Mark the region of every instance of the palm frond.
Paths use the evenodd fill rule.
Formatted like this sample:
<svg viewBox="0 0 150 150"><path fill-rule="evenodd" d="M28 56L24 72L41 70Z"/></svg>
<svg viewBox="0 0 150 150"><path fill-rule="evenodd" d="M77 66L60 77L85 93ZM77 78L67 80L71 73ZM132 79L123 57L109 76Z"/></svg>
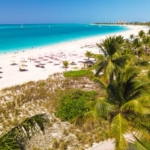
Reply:
<svg viewBox="0 0 150 150"><path fill-rule="evenodd" d="M137 99L135 98L139 97L149 94L150 90L150 84L149 83L145 84L143 84L138 81L136 82L137 81L131 83L133 84L130 84L131 90L129 97L131 99ZM142 85L137 85L140 84Z"/></svg>
<svg viewBox="0 0 150 150"><path fill-rule="evenodd" d="M97 83L102 89L106 90L107 85L105 85L107 84L103 82L100 78L96 77L93 78L95 79L93 79L95 83Z"/></svg>
<svg viewBox="0 0 150 150"><path fill-rule="evenodd" d="M139 99L135 99L127 102L123 105L122 105L120 109L123 111L131 111L136 114L142 115L146 115L150 114L150 112L149 108L143 106L142 103L141 104Z"/></svg>
<svg viewBox="0 0 150 150"><path fill-rule="evenodd" d="M103 43L98 44L97 42L97 45L103 53L106 57L107 56L107 52L105 50L103 46L104 40Z"/></svg>
<svg viewBox="0 0 150 150"><path fill-rule="evenodd" d="M113 63L120 67L124 67L125 63L128 58L128 57L124 55L122 56L118 57L120 58L113 59Z"/></svg>
<svg viewBox="0 0 150 150"><path fill-rule="evenodd" d="M120 87L117 87L119 86L115 83L117 82L114 82L110 84L107 86L107 94L108 102L115 105L119 107L121 105L124 103L124 98L122 96L122 89L121 91Z"/></svg>
<svg viewBox="0 0 150 150"><path fill-rule="evenodd" d="M41 114L37 115L27 118L21 123L17 126L13 128L7 133L6 134L1 136L0 139L0 146L4 146L3 147L4 150L7 149L14 150L20 149L24 150L28 143L28 142L30 139L36 132L41 131L44 133L44 126L47 122L48 124L48 119L46 115L44 114Z"/></svg>
<svg viewBox="0 0 150 150"><path fill-rule="evenodd" d="M110 79L112 75L112 78L114 78L114 75L113 74L116 68L116 65L110 60L109 60L106 68L104 72L105 77L107 78L105 79Z"/></svg>
<svg viewBox="0 0 150 150"><path fill-rule="evenodd" d="M98 76L99 76L99 75L107 65L107 62L105 61L101 61L103 62L99 62L99 63L95 65L96 70L96 74L94 75Z"/></svg>
<svg viewBox="0 0 150 150"><path fill-rule="evenodd" d="M9 136L10 135L5 134L7 135L1 135L0 140L0 149L3 150L20 150L20 147L14 138Z"/></svg>
<svg viewBox="0 0 150 150"><path fill-rule="evenodd" d="M98 100L97 101L95 107L95 115L96 117L100 117L107 118L108 114L112 112L114 110L114 106L109 103L104 99L100 99Z"/></svg>
<svg viewBox="0 0 150 150"><path fill-rule="evenodd" d="M136 141L131 143L129 143L129 149L136 150L149 150L150 148L150 144L148 140L144 139L140 139L133 134L133 138L134 137Z"/></svg>
<svg viewBox="0 0 150 150"><path fill-rule="evenodd" d="M111 131L113 135L115 138L115 144L116 150L122 150L127 149L128 146L125 138L124 135L125 134L129 131L129 126L127 121L119 112L119 114L115 116L112 120L111 125Z"/></svg>

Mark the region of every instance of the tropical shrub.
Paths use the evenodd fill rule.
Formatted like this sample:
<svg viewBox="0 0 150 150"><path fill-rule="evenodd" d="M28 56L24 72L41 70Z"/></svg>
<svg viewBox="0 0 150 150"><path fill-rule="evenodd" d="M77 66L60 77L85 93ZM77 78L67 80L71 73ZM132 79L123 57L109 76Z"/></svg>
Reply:
<svg viewBox="0 0 150 150"><path fill-rule="evenodd" d="M89 111L89 109L86 104L88 102L86 101L94 100L96 98L97 92L93 91L86 91L76 90L72 90L74 91L70 91L60 98L59 102L60 102L59 108L58 108L56 112L56 116L60 118L64 121L72 121L75 117L83 114L88 111Z"/></svg>

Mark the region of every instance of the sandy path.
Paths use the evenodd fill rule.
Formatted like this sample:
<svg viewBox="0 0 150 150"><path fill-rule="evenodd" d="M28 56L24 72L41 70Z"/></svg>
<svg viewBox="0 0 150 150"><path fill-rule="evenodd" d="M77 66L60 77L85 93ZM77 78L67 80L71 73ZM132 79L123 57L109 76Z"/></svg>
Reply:
<svg viewBox="0 0 150 150"><path fill-rule="evenodd" d="M109 140L102 142L101 142L98 144L94 144L93 147L92 147L89 149L87 150L114 150L115 148L114 149L115 143L114 145L114 140L110 139ZM130 134L126 134L125 137L128 142L133 142L134 140L133 136Z"/></svg>

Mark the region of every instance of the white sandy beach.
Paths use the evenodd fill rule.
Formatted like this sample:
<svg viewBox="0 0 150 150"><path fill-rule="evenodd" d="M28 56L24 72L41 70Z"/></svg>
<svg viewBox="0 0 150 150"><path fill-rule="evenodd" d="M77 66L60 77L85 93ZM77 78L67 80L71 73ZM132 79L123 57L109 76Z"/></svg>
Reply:
<svg viewBox="0 0 150 150"><path fill-rule="evenodd" d="M70 62L74 62L78 65L69 65L69 66L68 70L72 70L75 69L80 68L84 65L83 64L78 62L80 61L84 61L85 58L86 60L85 53L86 51L90 51L94 53L99 53L99 49L96 47L96 43L100 42L102 40L111 35L121 35L125 37L123 38L129 38L129 35L132 34L137 35L140 30L145 30L143 31L147 32L149 28L145 26L133 26L129 25L131 26L126 26L131 29L130 30L114 34L105 35L103 36L99 36L88 38L72 41L61 43L44 47L35 48L27 50L22 51L15 54L16 53L2 54L0 56L0 67L2 67L0 75L0 85L0 89L15 85L24 83L30 81L36 81L41 79L45 79L50 75L54 73L59 72L65 71L65 69L61 67L63 66L62 61L66 60ZM19 71L19 66L17 65L9 65L13 62L15 62L20 65L20 60L26 60L27 62L25 63L27 71ZM42 63L45 63L45 68L43 68L35 67L36 63L33 60L31 61L27 58L31 57L37 60L38 61L43 60L42 61ZM51 63L47 62L51 60ZM42 60L42 58L46 59Z"/></svg>

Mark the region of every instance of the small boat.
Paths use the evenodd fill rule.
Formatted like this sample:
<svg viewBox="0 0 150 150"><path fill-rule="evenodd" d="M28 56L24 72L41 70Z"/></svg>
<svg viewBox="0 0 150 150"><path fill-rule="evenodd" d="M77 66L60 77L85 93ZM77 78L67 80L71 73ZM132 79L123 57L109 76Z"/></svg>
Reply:
<svg viewBox="0 0 150 150"><path fill-rule="evenodd" d="M23 28L23 26L22 24L20 28Z"/></svg>

